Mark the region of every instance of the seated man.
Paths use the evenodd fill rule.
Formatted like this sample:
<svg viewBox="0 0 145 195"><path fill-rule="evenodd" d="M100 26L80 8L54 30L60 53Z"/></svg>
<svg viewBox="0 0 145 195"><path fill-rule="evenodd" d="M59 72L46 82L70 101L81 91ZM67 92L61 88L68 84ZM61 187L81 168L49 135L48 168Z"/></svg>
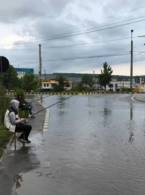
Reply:
<svg viewBox="0 0 145 195"><path fill-rule="evenodd" d="M28 116L32 118L34 118L34 115L32 113L32 107L31 103L29 103L25 100L23 96L18 95L16 98L19 102L20 102L19 107L21 110L24 110L28 112Z"/></svg>
<svg viewBox="0 0 145 195"><path fill-rule="evenodd" d="M10 101L10 105L9 109L7 109L5 114L4 123L7 129L8 127L9 131L14 132L22 132L21 136L19 137L19 141L23 142L24 143L28 143L32 142L28 139L31 129L32 129L31 125L26 124L26 119L20 119L18 115L19 105L19 101L15 99L14 99Z"/></svg>

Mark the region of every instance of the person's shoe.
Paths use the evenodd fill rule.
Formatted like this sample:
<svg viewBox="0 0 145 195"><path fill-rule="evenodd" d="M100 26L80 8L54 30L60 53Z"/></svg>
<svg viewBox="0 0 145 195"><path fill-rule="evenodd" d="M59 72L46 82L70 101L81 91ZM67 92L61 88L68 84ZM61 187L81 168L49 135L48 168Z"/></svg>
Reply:
<svg viewBox="0 0 145 195"><path fill-rule="evenodd" d="M31 118L35 118L34 113L33 115L32 113Z"/></svg>
<svg viewBox="0 0 145 195"><path fill-rule="evenodd" d="M17 138L20 139L24 139L24 134L23 133Z"/></svg>
<svg viewBox="0 0 145 195"><path fill-rule="evenodd" d="M32 142L28 139L24 140L27 142L25 143L30 143Z"/></svg>
<svg viewBox="0 0 145 195"><path fill-rule="evenodd" d="M28 117L30 118L34 118L36 117L32 114L29 114Z"/></svg>
<svg viewBox="0 0 145 195"><path fill-rule="evenodd" d="M22 143L28 143L26 142L28 141L23 138L18 138L18 142L19 141Z"/></svg>

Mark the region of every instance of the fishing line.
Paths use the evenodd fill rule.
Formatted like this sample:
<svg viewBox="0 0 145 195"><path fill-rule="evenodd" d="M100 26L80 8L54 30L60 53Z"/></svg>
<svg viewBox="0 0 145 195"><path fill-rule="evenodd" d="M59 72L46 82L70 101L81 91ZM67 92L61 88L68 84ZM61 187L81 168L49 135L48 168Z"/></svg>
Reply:
<svg viewBox="0 0 145 195"><path fill-rule="evenodd" d="M42 109L32 114L35 115L36 115L41 112L48 109L49 108L50 108L58 104L63 102L64 101L65 101L73 96L68 96L70 97L67 97L62 100L60 100Z"/></svg>

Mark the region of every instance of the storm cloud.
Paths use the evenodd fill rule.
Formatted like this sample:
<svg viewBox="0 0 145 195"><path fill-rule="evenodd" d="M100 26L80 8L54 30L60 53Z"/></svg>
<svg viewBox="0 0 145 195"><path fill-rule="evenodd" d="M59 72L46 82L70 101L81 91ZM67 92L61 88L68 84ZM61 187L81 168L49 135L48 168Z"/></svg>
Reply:
<svg viewBox="0 0 145 195"><path fill-rule="evenodd" d="M144 44L145 38L139 38L140 35L145 35L145 2L142 0L107 0L103 1L99 0L40 0L31 0L31 2L27 0L18 0L12 1L7 0L1 1L0 12L0 37L0 55L6 56L15 67L33 67L37 74L39 61L38 54L38 44L42 44L42 61L43 65L42 72L48 73L59 72L91 72L95 70L98 74L102 66L103 62L107 61L112 67L115 67L115 74L122 74L121 65L124 69L124 66L129 67L130 61L130 30L134 29L133 37L134 43L134 66L143 67L145 59L144 50L145 52ZM144 74L143 69L140 72ZM138 70L134 75L139 73ZM117 65L120 69L116 69ZM129 75L129 72L124 73Z"/></svg>

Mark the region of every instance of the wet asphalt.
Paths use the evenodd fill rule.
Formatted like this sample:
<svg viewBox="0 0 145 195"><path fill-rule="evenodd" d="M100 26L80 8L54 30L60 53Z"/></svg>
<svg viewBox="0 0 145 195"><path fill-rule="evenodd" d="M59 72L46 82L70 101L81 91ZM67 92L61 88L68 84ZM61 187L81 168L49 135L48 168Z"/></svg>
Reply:
<svg viewBox="0 0 145 195"><path fill-rule="evenodd" d="M8 143L8 146L4 153L4 154L0 162L0 195L9 195L13 194L13 186L16 185L14 188L16 187L16 189L19 185L17 186L17 181L18 179L18 182L21 177L21 172L27 172L32 170L35 166L40 164L40 163L37 159L35 153L31 150L33 146L31 144L24 147L23 147L21 143L17 142L16 151L15 150L14 145L13 143L11 147ZM28 123L32 125L32 131L30 137L31 140L35 134L42 132L45 115L45 110L37 114L35 119L29 119ZM41 105L41 101L37 102L35 100L32 100L33 110L34 113L44 108Z"/></svg>
<svg viewBox="0 0 145 195"><path fill-rule="evenodd" d="M61 102L47 111L49 119L48 128L43 131L43 125L45 112L41 112L36 118L31 121L33 128L31 136L32 144L22 147L19 143L15 152L13 147L8 148L7 152L0 164L0 195L25 195L29 194L34 195L119 195L140 195L145 194L145 131L145 104L134 101L131 101L130 95L98 95L94 96L74 96L66 100L62 97L53 96L53 97L44 98L42 102L44 107L59 101Z"/></svg>

